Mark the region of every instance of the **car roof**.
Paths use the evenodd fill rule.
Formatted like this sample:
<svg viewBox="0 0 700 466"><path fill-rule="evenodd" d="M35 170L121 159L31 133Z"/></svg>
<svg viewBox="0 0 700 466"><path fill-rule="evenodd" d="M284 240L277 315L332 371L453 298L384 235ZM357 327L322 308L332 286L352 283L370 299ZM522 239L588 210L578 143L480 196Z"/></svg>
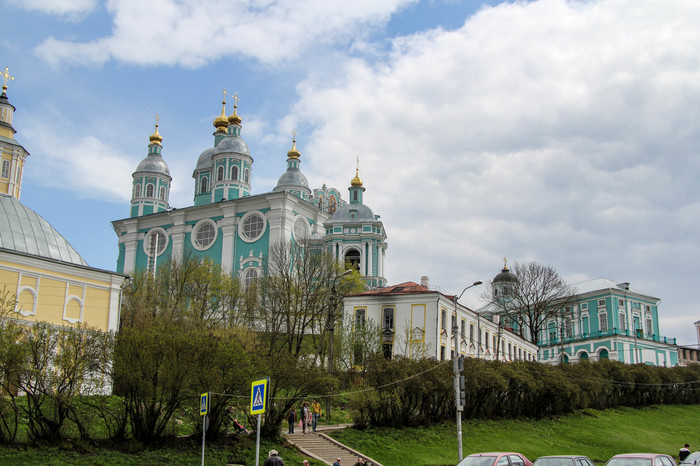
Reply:
<svg viewBox="0 0 700 466"><path fill-rule="evenodd" d="M623 453L625 454L620 454L616 455L611 458L643 458L648 459L653 458L657 456L671 456L666 454L660 453Z"/></svg>
<svg viewBox="0 0 700 466"><path fill-rule="evenodd" d="M537 458L537 459L556 458L572 458L570 459L579 458L587 458L587 456L583 455L549 455L547 456L542 456Z"/></svg>
<svg viewBox="0 0 700 466"><path fill-rule="evenodd" d="M481 453L476 453L468 455L469 456L473 457L482 456L489 456L510 455L521 455L522 457L522 454L515 452L485 452Z"/></svg>

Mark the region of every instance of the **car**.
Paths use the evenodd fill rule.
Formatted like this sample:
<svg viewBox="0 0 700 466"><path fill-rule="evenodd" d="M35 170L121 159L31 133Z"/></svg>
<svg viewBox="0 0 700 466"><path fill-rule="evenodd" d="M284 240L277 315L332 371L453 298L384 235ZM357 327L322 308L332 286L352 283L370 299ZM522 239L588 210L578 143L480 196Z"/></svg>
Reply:
<svg viewBox="0 0 700 466"><path fill-rule="evenodd" d="M545 456L537 458L534 463L534 466L595 466L593 462L587 456L579 455L553 455L551 456Z"/></svg>
<svg viewBox="0 0 700 466"><path fill-rule="evenodd" d="M488 452L486 453L477 453L469 455L461 460L458 464L458 466L532 466L532 462L523 455L519 453L511 452Z"/></svg>
<svg viewBox="0 0 700 466"><path fill-rule="evenodd" d="M700 466L700 451L689 454L683 461L679 463L679 466Z"/></svg>
<svg viewBox="0 0 700 466"><path fill-rule="evenodd" d="M625 454L619 454L614 456L607 462L605 466L677 466L674 460L670 455L654 453L627 453Z"/></svg>

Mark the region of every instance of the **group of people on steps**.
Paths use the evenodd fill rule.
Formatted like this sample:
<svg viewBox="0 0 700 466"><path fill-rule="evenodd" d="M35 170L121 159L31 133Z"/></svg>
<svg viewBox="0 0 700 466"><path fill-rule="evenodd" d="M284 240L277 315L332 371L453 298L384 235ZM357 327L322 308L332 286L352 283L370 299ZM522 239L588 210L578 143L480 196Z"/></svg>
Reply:
<svg viewBox="0 0 700 466"><path fill-rule="evenodd" d="M298 427L302 428L303 433L306 434L308 429L309 433L316 432L319 418L322 416L322 408L320 403L315 398L310 407L307 401L303 401L299 414L293 405L289 412L287 418L289 426L288 433L293 435L295 426L299 423Z"/></svg>

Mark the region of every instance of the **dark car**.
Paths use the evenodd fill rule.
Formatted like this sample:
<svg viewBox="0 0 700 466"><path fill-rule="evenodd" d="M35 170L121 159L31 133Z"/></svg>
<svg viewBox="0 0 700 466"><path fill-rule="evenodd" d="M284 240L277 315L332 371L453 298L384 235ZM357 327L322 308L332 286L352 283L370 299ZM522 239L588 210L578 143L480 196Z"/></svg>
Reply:
<svg viewBox="0 0 700 466"><path fill-rule="evenodd" d="M674 459L670 456L665 454L649 453L629 453L625 454L619 454L612 457L606 464L606 466L676 466Z"/></svg>
<svg viewBox="0 0 700 466"><path fill-rule="evenodd" d="M679 466L700 466L700 451L692 453L685 458L680 464L679 462Z"/></svg>
<svg viewBox="0 0 700 466"><path fill-rule="evenodd" d="M534 463L534 466L595 466L593 462L588 457L580 455L553 455L551 456L545 456L537 458Z"/></svg>
<svg viewBox="0 0 700 466"><path fill-rule="evenodd" d="M532 462L523 455L519 453L509 452L490 452L486 453L477 453L469 455L462 460L457 466L532 466Z"/></svg>

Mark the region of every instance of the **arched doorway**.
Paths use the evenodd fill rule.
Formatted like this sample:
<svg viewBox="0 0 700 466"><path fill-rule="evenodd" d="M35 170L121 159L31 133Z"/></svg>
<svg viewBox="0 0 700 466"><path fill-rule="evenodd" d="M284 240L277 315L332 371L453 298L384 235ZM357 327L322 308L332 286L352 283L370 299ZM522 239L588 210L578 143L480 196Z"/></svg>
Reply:
<svg viewBox="0 0 700 466"><path fill-rule="evenodd" d="M584 360L588 360L589 357L587 352L583 351L585 352L580 353L579 358L579 360L583 361Z"/></svg>
<svg viewBox="0 0 700 466"><path fill-rule="evenodd" d="M609 354L607 349L602 349L599 354L599 359L609 359Z"/></svg>
<svg viewBox="0 0 700 466"><path fill-rule="evenodd" d="M361 270L360 269L360 252L355 249L351 249L346 252L344 257L344 261L347 267L351 268L357 271Z"/></svg>

